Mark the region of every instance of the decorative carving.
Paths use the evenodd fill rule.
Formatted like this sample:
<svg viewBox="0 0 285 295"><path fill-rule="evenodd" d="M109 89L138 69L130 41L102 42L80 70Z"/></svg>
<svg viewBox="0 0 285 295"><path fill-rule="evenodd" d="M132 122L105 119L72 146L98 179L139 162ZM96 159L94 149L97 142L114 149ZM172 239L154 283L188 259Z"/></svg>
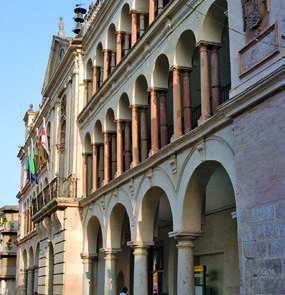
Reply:
<svg viewBox="0 0 285 295"><path fill-rule="evenodd" d="M200 154L201 162L204 162L206 159L206 150L205 141L203 140L202 142L197 145L197 150L198 150Z"/></svg>
<svg viewBox="0 0 285 295"><path fill-rule="evenodd" d="M153 170L150 168L147 173L146 175L150 182L150 185L152 188L153 184Z"/></svg>
<svg viewBox="0 0 285 295"><path fill-rule="evenodd" d="M171 167L173 175L174 174L178 173L177 172L177 158L175 153L170 159L169 163Z"/></svg>
<svg viewBox="0 0 285 295"><path fill-rule="evenodd" d="M257 28L261 23L264 17L265 13L265 9L266 3L265 5L266 0L242 0L243 13L244 27L244 32L248 28L252 30Z"/></svg>
<svg viewBox="0 0 285 295"><path fill-rule="evenodd" d="M101 202L103 210L105 210L105 195L103 195L101 199Z"/></svg>
<svg viewBox="0 0 285 295"><path fill-rule="evenodd" d="M129 188L132 196L134 193L134 179L132 178L129 184Z"/></svg>

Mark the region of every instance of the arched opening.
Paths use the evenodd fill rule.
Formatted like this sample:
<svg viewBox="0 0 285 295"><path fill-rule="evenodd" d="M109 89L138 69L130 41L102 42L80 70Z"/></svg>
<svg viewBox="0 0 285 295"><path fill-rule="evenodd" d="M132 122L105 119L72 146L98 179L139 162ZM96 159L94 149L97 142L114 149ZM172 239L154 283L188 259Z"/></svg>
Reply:
<svg viewBox="0 0 285 295"><path fill-rule="evenodd" d="M121 249L121 250L117 255L117 272L116 270L117 278L117 288L119 293L121 293L125 285L128 289L130 295L134 293L133 286L133 270L134 262L132 252L132 248L127 245L127 242L130 242L131 240L130 222L129 217L125 208L122 204L118 203L113 209L110 218L110 224L108 230L108 239L107 243L109 244L110 248ZM120 285L125 284L122 286Z"/></svg>
<svg viewBox="0 0 285 295"><path fill-rule="evenodd" d="M107 64L107 76L115 69L116 65L116 28L114 24L111 24L109 27L106 40L106 48L104 54L108 55L104 58L104 63L106 62ZM106 68L106 65L104 65L105 66Z"/></svg>
<svg viewBox="0 0 285 295"><path fill-rule="evenodd" d="M144 197L138 217L137 239L144 242L153 241L154 245L149 248L148 253L148 294L177 294L177 265L175 241L169 237L169 233L173 231L173 217L169 201L164 191L158 187L153 187L149 189Z"/></svg>
<svg viewBox="0 0 285 295"><path fill-rule="evenodd" d="M94 64L96 67L95 71L96 69L97 85L97 89L99 89L103 82L103 77L104 63L104 59L103 48L102 43L99 43L96 49L94 61Z"/></svg>
<svg viewBox="0 0 285 295"><path fill-rule="evenodd" d="M87 227L87 236L88 250L89 258L92 262L85 271L84 275L89 282L89 294L97 295L104 294L104 271L105 267L104 260L104 254L99 251L103 245L102 235L102 231L100 223L97 217L93 216L89 221Z"/></svg>
<svg viewBox="0 0 285 295"><path fill-rule="evenodd" d="M84 154L83 169L84 181L84 189L86 196L90 195L90 194L92 191L92 179L93 171L92 166L93 168L92 161L92 150L91 137L89 133L87 133L84 140Z"/></svg>
<svg viewBox="0 0 285 295"><path fill-rule="evenodd" d="M48 270L47 268L48 275L47 273L48 281L48 295L52 295L54 294L53 290L54 276L54 251L52 243L50 242L48 249L48 257L47 262L48 260Z"/></svg>
<svg viewBox="0 0 285 295"><path fill-rule="evenodd" d="M94 131L94 135L95 143L97 147L97 156L96 154L97 160L97 171L96 171L98 187L101 187L104 179L104 142L103 131L101 121L98 120L95 124Z"/></svg>
<svg viewBox="0 0 285 295"><path fill-rule="evenodd" d="M137 12L137 18L138 36L136 37L140 38L143 34L149 25L149 0L135 0L133 4L134 8Z"/></svg>
<svg viewBox="0 0 285 295"><path fill-rule="evenodd" d="M197 232L202 231L204 235L195 241L194 258L195 265L205 265L207 270L206 287L208 293L213 294L239 294L239 277L238 254L237 229L237 222L233 217L236 210L235 205L235 196L233 187L229 176L223 166L219 163L215 161L206 161L198 166L193 173L191 177L186 191L183 208L182 223L183 231L188 232Z"/></svg>

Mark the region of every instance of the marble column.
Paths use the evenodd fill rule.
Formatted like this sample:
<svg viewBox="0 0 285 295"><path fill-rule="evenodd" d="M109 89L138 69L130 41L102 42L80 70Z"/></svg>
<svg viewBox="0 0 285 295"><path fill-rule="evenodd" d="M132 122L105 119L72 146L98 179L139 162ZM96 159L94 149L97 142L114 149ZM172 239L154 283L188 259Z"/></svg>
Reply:
<svg viewBox="0 0 285 295"><path fill-rule="evenodd" d="M95 192L97 190L98 186L98 179L97 175L98 167L98 151L97 146L94 142L92 146L93 147L92 156L92 187L92 191Z"/></svg>
<svg viewBox="0 0 285 295"><path fill-rule="evenodd" d="M117 254L122 250L118 249L114 249L110 248L111 249L99 249L101 250L99 251L104 253L105 265L105 278L104 291L104 295L117 295Z"/></svg>
<svg viewBox="0 0 285 295"><path fill-rule="evenodd" d="M217 106L220 105L221 101L221 93L220 84L219 65L219 50L221 46L220 44L216 44L218 45L213 45L211 48L211 62L212 82L212 109L213 115L217 113Z"/></svg>
<svg viewBox="0 0 285 295"><path fill-rule="evenodd" d="M125 33L125 37L124 48L124 56L126 56L129 50L130 35L129 33Z"/></svg>
<svg viewBox="0 0 285 295"><path fill-rule="evenodd" d="M111 146L112 150L111 148L112 160L111 167L112 169L111 174L113 180L115 178L115 176L117 169L117 157L116 150L117 152L116 147L116 133L112 133L111 136Z"/></svg>
<svg viewBox="0 0 285 295"><path fill-rule="evenodd" d="M140 22L139 23L139 36L140 38L143 34L145 30L145 15L142 13L140 13L139 18Z"/></svg>
<svg viewBox="0 0 285 295"><path fill-rule="evenodd" d="M93 95L96 93L98 84L98 69L99 69L95 64L93 67L93 87L92 91Z"/></svg>
<svg viewBox="0 0 285 295"><path fill-rule="evenodd" d="M201 233L169 233L169 237L174 237L178 242L177 246L178 252L178 262L177 285L177 295L195 295L194 267L194 242L198 237L202 235Z"/></svg>
<svg viewBox="0 0 285 295"><path fill-rule="evenodd" d="M107 78L109 73L108 74L109 62L109 51L108 49L104 49L104 66L103 70L104 68L103 75L103 80L104 82Z"/></svg>
<svg viewBox="0 0 285 295"><path fill-rule="evenodd" d="M119 64L120 60L121 62L122 56L122 32L118 31L117 32L117 53L116 51L117 55L117 64Z"/></svg>
<svg viewBox="0 0 285 295"><path fill-rule="evenodd" d="M136 43L137 39L137 12L134 10L132 10L132 31L131 42L131 46L132 46Z"/></svg>
<svg viewBox="0 0 285 295"><path fill-rule="evenodd" d="M130 122L126 121L125 124L125 169L126 171L130 169L131 161L131 143L130 126Z"/></svg>
<svg viewBox="0 0 285 295"><path fill-rule="evenodd" d="M143 161L148 158L147 152L148 148L147 143L147 127L146 112L147 106L145 107L141 107L141 161Z"/></svg>
<svg viewBox="0 0 285 295"><path fill-rule="evenodd" d="M154 21L155 17L155 0L149 0L149 24L150 24Z"/></svg>
<svg viewBox="0 0 285 295"><path fill-rule="evenodd" d="M117 130L117 166L116 177L120 176L123 172L123 135L122 120L118 119L116 120Z"/></svg>
<svg viewBox="0 0 285 295"><path fill-rule="evenodd" d="M105 185L105 184L109 183L110 179L110 151L109 138L109 134L106 130L104 133L104 180L103 184Z"/></svg>
<svg viewBox="0 0 285 295"><path fill-rule="evenodd" d="M113 51L111 53L111 72L113 72L116 66L116 53L117 52Z"/></svg>
<svg viewBox="0 0 285 295"><path fill-rule="evenodd" d="M96 258L97 254L90 254L92 255L85 254L81 254L81 256L83 267L83 294L89 295L93 295L93 281L92 283L93 275L93 260Z"/></svg>
<svg viewBox="0 0 285 295"><path fill-rule="evenodd" d="M100 186L104 185L103 184L104 178L104 145L102 144L100 144L100 149L99 158L100 156L99 165L100 166L99 168L100 172L99 170L100 180Z"/></svg>
<svg viewBox="0 0 285 295"><path fill-rule="evenodd" d="M190 71L193 69L185 69L183 73L183 79L184 97L184 132L185 134L191 131L191 103L190 84Z"/></svg>
<svg viewBox="0 0 285 295"><path fill-rule="evenodd" d="M32 267L28 269L27 284L27 295L33 295L34 283L34 268Z"/></svg>
<svg viewBox="0 0 285 295"><path fill-rule="evenodd" d="M198 121L198 125L200 125L206 121L211 117L210 110L210 101L209 86L209 82L208 55L207 46L208 46L206 42L200 41L197 45L200 49L200 56L201 86L201 111L202 113L200 118Z"/></svg>
<svg viewBox="0 0 285 295"><path fill-rule="evenodd" d="M157 96L157 92L155 88L151 88L151 147L150 156L151 156L159 150L159 141L158 122L158 113Z"/></svg>
<svg viewBox="0 0 285 295"><path fill-rule="evenodd" d="M87 154L82 154L83 158L83 184L82 182L83 188L83 197L86 197L87 195L87 161L88 159Z"/></svg>
<svg viewBox="0 0 285 295"><path fill-rule="evenodd" d="M141 242L128 242L128 246L131 246L134 250L133 254L134 256L134 289L135 295L144 295L148 294L148 276L147 257L148 253L147 251L150 246L154 244L153 242L149 242L145 243Z"/></svg>
<svg viewBox="0 0 285 295"><path fill-rule="evenodd" d="M161 90L160 93L160 125L161 143L161 148L162 148L168 144L168 130L167 117L167 113L166 96L167 90Z"/></svg>
<svg viewBox="0 0 285 295"><path fill-rule="evenodd" d="M132 147L133 161L131 165L131 167L135 167L139 162L139 139L138 116L138 106L136 105L132 105Z"/></svg>
<svg viewBox="0 0 285 295"><path fill-rule="evenodd" d="M182 136L182 112L181 97L181 93L180 78L179 69L176 65L172 67L173 73L173 115L174 133L171 140L175 140Z"/></svg>

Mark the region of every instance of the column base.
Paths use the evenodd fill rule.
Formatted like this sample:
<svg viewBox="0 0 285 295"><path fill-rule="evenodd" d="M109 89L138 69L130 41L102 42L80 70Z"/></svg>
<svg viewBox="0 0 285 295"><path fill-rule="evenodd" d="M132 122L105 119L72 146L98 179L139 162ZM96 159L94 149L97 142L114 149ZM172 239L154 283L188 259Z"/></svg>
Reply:
<svg viewBox="0 0 285 295"><path fill-rule="evenodd" d="M182 132L177 133L175 135L175 132L171 138L171 142L172 142L183 136Z"/></svg>
<svg viewBox="0 0 285 295"><path fill-rule="evenodd" d="M141 162L137 161L133 161L132 163L131 161L130 169L134 168L136 166Z"/></svg>
<svg viewBox="0 0 285 295"><path fill-rule="evenodd" d="M212 117L210 116L201 116L199 120L198 121L198 126L199 126L204 123L209 119Z"/></svg>
<svg viewBox="0 0 285 295"><path fill-rule="evenodd" d="M149 157L150 157L155 154L155 153L159 151L158 147L157 149L151 149L149 153Z"/></svg>

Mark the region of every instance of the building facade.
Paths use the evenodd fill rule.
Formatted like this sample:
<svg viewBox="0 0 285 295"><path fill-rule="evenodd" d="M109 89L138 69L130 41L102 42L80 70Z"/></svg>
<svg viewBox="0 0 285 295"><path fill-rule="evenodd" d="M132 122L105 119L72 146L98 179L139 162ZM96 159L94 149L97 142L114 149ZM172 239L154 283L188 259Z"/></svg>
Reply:
<svg viewBox="0 0 285 295"><path fill-rule="evenodd" d="M1 217L0 230L1 239L0 248L0 294L10 295L14 295L16 291L15 285L16 279L16 260L17 248L16 244L18 227L18 206L5 206L0 209L0 219Z"/></svg>
<svg viewBox="0 0 285 295"><path fill-rule="evenodd" d="M152 294L284 294L284 198L283 194L284 166L282 162L284 139L282 135L284 100L284 25L280 11L281 1L246 1L122 0L116 1L106 0L91 3L82 28L75 37L65 37L61 18L58 36L53 37L52 48L42 92L43 99L38 112L31 107L25 114L26 133L25 142L18 155L22 163L22 180L19 194L20 228L18 239L17 278L17 294L81 294L118 295L126 285L130 294L139 295ZM46 122L49 157L45 166L36 152L37 185L27 180L31 146L36 141L37 131L42 129Z"/></svg>

